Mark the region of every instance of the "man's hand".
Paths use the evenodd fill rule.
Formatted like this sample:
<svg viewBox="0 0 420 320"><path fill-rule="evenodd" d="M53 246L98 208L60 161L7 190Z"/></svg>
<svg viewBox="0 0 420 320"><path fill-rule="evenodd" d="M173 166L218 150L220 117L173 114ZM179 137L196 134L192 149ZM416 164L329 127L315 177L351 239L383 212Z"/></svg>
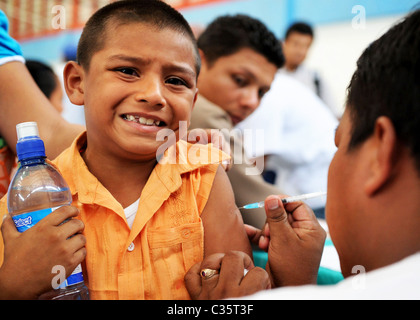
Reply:
<svg viewBox="0 0 420 320"><path fill-rule="evenodd" d="M258 241L260 248L268 252L268 261L266 269L270 274L273 287L292 285L314 284L316 283L318 271L323 250L326 234L324 230L320 225L313 212L307 205L302 202L297 202L289 203L284 206L280 196L269 196L265 202L265 208L267 216L267 223L262 232L251 228L247 228L248 235L255 240L259 237Z"/></svg>
<svg viewBox="0 0 420 320"><path fill-rule="evenodd" d="M56 264L65 267L67 277L85 258L86 254L85 244L86 240L82 233L84 229L84 225L82 221L73 218L79 214L78 209L72 206L65 206L58 209L43 219L30 229L22 233L18 232L10 215L6 216L1 227L4 244L4 262L0 269L0 299L35 299L42 293L52 289L52 269Z"/></svg>
<svg viewBox="0 0 420 320"><path fill-rule="evenodd" d="M211 255L192 267L185 276L185 283L190 296L194 300L201 300L206 299L211 300L245 296L252 294L258 291L270 288L270 281L267 273L262 269L254 266L250 257L242 252L236 251L232 251L226 254L220 253ZM217 274L205 280L200 274L203 269L217 270ZM247 271L245 276L245 269Z"/></svg>

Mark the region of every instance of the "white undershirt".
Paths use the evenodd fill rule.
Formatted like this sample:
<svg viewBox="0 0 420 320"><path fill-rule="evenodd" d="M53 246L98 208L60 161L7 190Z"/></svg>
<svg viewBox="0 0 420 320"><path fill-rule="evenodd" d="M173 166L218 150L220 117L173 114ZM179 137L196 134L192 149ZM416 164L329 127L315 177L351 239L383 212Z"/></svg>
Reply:
<svg viewBox="0 0 420 320"><path fill-rule="evenodd" d="M140 197L138 200L124 209L124 212L126 217L127 223L131 229L134 222L135 217L138 210L139 203Z"/></svg>

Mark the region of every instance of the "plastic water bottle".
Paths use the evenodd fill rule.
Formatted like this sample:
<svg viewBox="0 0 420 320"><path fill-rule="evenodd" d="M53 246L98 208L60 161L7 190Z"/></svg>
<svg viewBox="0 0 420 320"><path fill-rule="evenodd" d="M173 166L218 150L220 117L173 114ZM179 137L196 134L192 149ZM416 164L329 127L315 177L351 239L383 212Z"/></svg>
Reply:
<svg viewBox="0 0 420 320"><path fill-rule="evenodd" d="M18 231L23 232L31 227L58 208L62 206L71 204L72 198L70 190L65 180L55 168L45 161L46 157L44 144L39 136L37 123L33 122L22 123L17 125L18 142L16 148L20 166L10 184L8 191L8 210L13 219ZM89 292L84 282L81 265L79 265L67 279L60 286L42 295L39 299L64 300L89 300Z"/></svg>

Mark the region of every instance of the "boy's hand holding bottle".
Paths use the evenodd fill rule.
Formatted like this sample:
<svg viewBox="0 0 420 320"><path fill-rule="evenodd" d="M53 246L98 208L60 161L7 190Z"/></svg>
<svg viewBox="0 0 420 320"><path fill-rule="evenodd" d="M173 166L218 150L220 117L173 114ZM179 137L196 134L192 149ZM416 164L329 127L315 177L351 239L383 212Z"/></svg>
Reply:
<svg viewBox="0 0 420 320"><path fill-rule="evenodd" d="M30 229L22 233L18 232L10 215L5 216L1 229L5 248L3 265L0 269L0 299L36 299L43 293L52 289L52 282L55 275L51 270L56 264L65 267L66 274L70 274L85 258L86 254L85 244L86 240L82 232L84 228L83 222L74 218L79 214L78 209L72 206L65 206L56 210Z"/></svg>

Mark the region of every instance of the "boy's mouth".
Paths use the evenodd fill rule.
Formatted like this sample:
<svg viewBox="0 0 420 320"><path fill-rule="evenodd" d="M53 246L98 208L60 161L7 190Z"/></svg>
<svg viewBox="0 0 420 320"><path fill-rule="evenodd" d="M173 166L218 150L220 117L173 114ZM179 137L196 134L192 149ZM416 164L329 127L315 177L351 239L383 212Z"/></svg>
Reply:
<svg viewBox="0 0 420 320"><path fill-rule="evenodd" d="M166 123L165 122L160 120L150 119L136 115L124 114L121 116L124 120L138 123L144 125L150 126L165 127L166 125Z"/></svg>

